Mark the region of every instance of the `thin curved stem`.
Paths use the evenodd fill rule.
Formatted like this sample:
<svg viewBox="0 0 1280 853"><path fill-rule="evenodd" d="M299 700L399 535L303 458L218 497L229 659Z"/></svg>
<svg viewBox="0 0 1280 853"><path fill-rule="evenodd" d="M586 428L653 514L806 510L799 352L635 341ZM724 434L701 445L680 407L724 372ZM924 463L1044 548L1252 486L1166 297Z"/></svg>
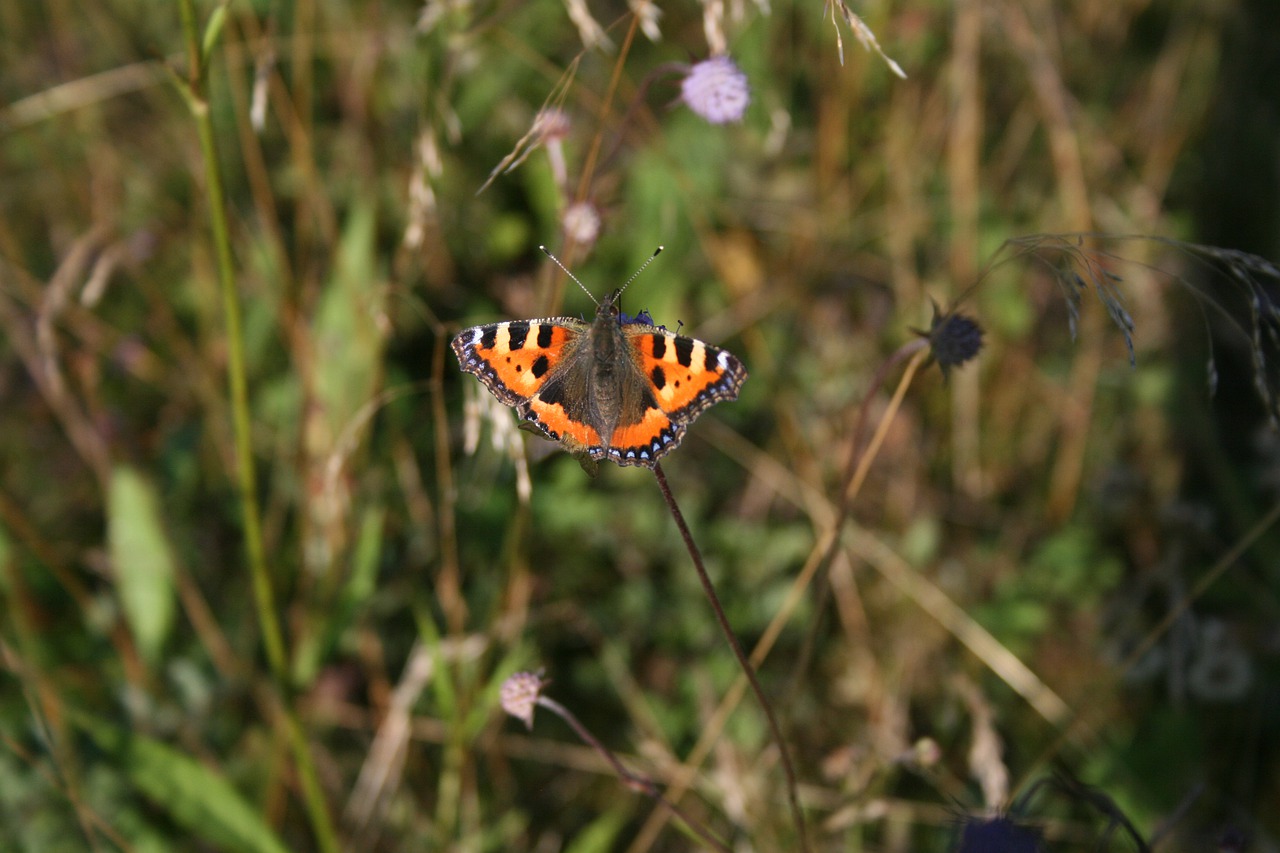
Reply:
<svg viewBox="0 0 1280 853"><path fill-rule="evenodd" d="M708 575L699 550L672 493L660 464L654 464L654 473L661 491L689 552L705 594L713 609L718 625L727 640L765 715L773 738L777 745L786 780L789 804L798 835L800 850L806 853L809 849L804 817L799 804L797 778L783 734L772 707L741 644L734 633Z"/></svg>

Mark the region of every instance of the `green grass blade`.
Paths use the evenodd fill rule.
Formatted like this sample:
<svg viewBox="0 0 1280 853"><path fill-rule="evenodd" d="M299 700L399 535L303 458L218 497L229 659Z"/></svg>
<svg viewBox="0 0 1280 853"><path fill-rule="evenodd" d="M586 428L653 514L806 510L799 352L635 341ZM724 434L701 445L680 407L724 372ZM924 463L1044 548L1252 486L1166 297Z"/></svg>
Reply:
<svg viewBox="0 0 1280 853"><path fill-rule="evenodd" d="M174 822L193 835L220 849L250 853L286 853L287 848L262 819L260 815L223 776L192 758L155 739L125 731L84 715L75 715L73 720L132 782L143 795L166 811Z"/></svg>

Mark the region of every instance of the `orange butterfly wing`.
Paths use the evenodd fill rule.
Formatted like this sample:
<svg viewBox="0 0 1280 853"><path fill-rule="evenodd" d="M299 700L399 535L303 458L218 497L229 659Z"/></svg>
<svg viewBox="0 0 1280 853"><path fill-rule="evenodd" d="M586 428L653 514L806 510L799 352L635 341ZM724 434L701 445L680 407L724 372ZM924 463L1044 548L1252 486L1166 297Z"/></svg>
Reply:
<svg viewBox="0 0 1280 853"><path fill-rule="evenodd" d="M716 402L735 399L748 374L741 362L732 354L691 338L679 336L659 328L643 325L623 326L632 353L633 362L644 378L648 397L637 421L617 425L605 454L619 464L652 467L660 457L678 446L688 425L705 409Z"/></svg>
<svg viewBox="0 0 1280 853"><path fill-rule="evenodd" d="M586 325L580 321L570 318L549 318L537 320L500 322L466 329L453 339L452 348L463 370L473 374L504 404L514 406L528 399L538 392L554 368L577 345Z"/></svg>
<svg viewBox="0 0 1280 853"><path fill-rule="evenodd" d="M452 347L463 370L476 375L493 395L504 404L515 407L522 418L536 422L554 440L568 439L586 446L599 445L599 436L591 427L572 418L563 405L542 401L537 395L561 364L581 345L588 325L574 318L559 317L524 321L509 321L473 327L463 331L452 341Z"/></svg>

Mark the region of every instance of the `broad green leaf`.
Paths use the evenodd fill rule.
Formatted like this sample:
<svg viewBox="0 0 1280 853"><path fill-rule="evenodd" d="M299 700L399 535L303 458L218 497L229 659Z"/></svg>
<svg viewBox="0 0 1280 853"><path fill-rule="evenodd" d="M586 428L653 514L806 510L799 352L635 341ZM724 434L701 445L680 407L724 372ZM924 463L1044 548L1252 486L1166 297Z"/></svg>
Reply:
<svg viewBox="0 0 1280 853"><path fill-rule="evenodd" d="M376 395L381 378L383 349L385 336L379 321L385 309L385 287L380 280L375 249L375 218L372 205L356 205L347 221L337 252L337 263L332 278L326 283L314 323L317 352L315 385L317 400L325 411L333 440L351 426L354 418Z"/></svg>
<svg viewBox="0 0 1280 853"><path fill-rule="evenodd" d="M74 714L73 723L88 734L96 744L147 798L165 810L174 822L193 835L222 850L256 853L284 853L287 849L258 813L223 776L183 753L157 740L135 733L130 733L84 715Z"/></svg>
<svg viewBox="0 0 1280 853"><path fill-rule="evenodd" d="M135 469L121 465L112 473L107 503L107 538L118 593L125 617L144 658L153 663L158 660L163 645L171 629L175 611L174 592L175 559L164 526L158 496L152 483Z"/></svg>

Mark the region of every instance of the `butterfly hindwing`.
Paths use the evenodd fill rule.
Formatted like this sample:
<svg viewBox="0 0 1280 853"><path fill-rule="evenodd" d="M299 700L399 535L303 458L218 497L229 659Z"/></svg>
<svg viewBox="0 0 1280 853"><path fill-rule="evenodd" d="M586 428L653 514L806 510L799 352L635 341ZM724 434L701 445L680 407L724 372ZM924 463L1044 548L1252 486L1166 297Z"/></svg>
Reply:
<svg viewBox="0 0 1280 853"><path fill-rule="evenodd" d="M538 392L517 404L517 410L521 417L536 423L554 440L560 440L576 451L581 450L589 453L594 459L602 458L604 452L598 452L601 442L600 435L585 413L585 397L580 387L581 375L569 370L567 365L547 380Z"/></svg>
<svg viewBox="0 0 1280 853"><path fill-rule="evenodd" d="M641 418L633 423L617 425L608 446L600 449L600 458L606 456L619 464L652 467L661 456L678 446L686 429L686 424L675 422L658 407L644 409Z"/></svg>

